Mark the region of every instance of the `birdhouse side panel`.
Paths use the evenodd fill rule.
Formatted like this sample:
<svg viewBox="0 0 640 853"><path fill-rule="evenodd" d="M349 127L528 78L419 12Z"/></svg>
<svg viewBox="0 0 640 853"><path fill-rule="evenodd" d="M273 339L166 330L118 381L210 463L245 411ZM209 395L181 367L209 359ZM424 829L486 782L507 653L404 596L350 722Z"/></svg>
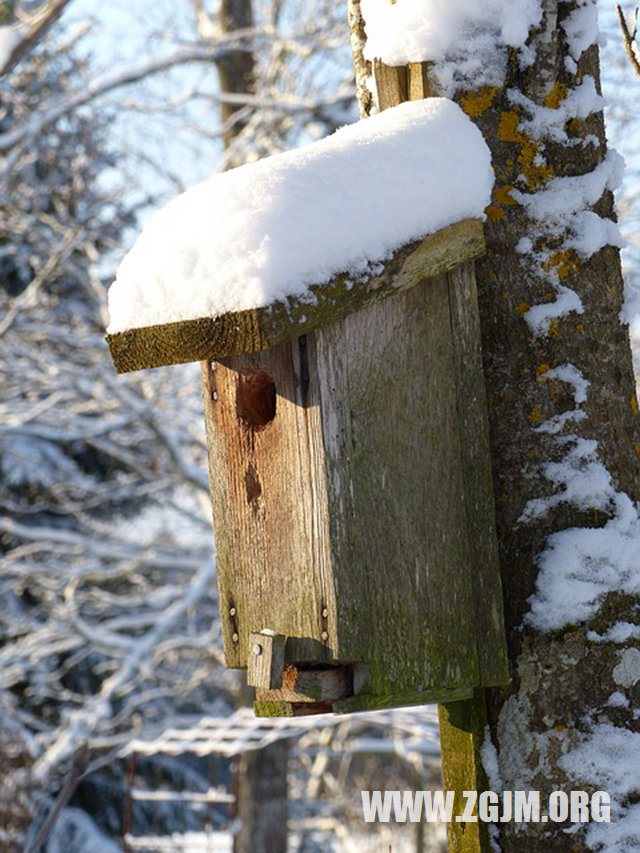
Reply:
<svg viewBox="0 0 640 853"><path fill-rule="evenodd" d="M458 392L458 416L465 483L465 496L471 552L472 580L475 604L481 684L487 686L506 684L509 678L504 622L503 601L495 517L487 405L482 358L480 322L474 263L468 262L460 265L448 274L450 285L449 292Z"/></svg>

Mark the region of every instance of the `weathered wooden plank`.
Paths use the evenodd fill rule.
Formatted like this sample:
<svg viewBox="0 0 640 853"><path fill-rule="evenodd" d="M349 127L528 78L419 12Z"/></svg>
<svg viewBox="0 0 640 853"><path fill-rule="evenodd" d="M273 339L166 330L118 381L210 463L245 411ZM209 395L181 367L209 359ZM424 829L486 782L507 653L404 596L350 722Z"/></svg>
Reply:
<svg viewBox="0 0 640 853"><path fill-rule="evenodd" d="M473 689L465 687L455 688L447 688L443 686L426 691L409 693L393 693L380 695L362 694L334 702L332 706L333 713L351 713L369 710L381 710L414 705L433 704L440 702L452 702L470 698L473 694Z"/></svg>
<svg viewBox="0 0 640 853"><path fill-rule="evenodd" d="M471 687L479 682L474 605L470 576L476 567L469 566L462 458L459 433L455 367L447 277L441 276L320 330L308 339L310 375L317 373L320 389L330 511L329 520L337 602L337 656L342 661L367 661L371 679L367 692L374 696L424 694L439 699L436 688Z"/></svg>
<svg viewBox="0 0 640 853"><path fill-rule="evenodd" d="M283 701L292 703L334 701L353 696L353 676L349 666L337 666L305 668L288 664L283 674L282 685L279 689L265 689L261 687L256 691L256 700L263 702L276 702Z"/></svg>
<svg viewBox="0 0 640 853"><path fill-rule="evenodd" d="M440 737L442 760L443 785L446 790L454 792L454 816L461 816L466 802L463 791L481 792L489 788L480 753L484 739L487 716L484 690L477 690L472 698L439 705ZM492 847L487 824L482 822L461 822L454 818L447 826L448 853L492 853ZM477 815L477 807L473 813Z"/></svg>
<svg viewBox="0 0 640 853"><path fill-rule="evenodd" d="M292 297L263 308L192 320L138 328L106 336L117 373L122 373L145 368L194 361L217 359L232 355L269 349L344 317L394 293L411 288L428 278L450 270L462 261L478 256L484 252L483 226L480 220L469 219L459 222L402 248L384 264L383 272L368 279L355 280L346 273L340 274L329 282L310 286L307 297Z"/></svg>
<svg viewBox="0 0 640 853"><path fill-rule="evenodd" d="M432 96L438 93L434 89L429 72L429 67L433 64L428 62L418 62L416 63L410 63L407 67L407 73L408 83L407 87L409 100L418 100Z"/></svg>
<svg viewBox="0 0 640 853"><path fill-rule="evenodd" d="M408 72L406 66L389 66L376 59L373 63L373 68L379 108L383 110L408 100L409 88Z"/></svg>
<svg viewBox="0 0 640 853"><path fill-rule="evenodd" d="M222 363L202 363L203 395L210 469L220 607L225 658L229 667L246 667L248 659L249 635L267 627L287 637L287 653L296 661L329 661L336 644L335 624L336 616L328 521L328 505L317 386L307 380L305 337L264 353L234 357Z"/></svg>
<svg viewBox="0 0 640 853"><path fill-rule="evenodd" d="M282 701L263 701L257 700L253 703L253 707L256 717L265 717L269 718L278 717L283 717L306 716L323 714L332 712L332 707L331 702L308 702L298 703Z"/></svg>
<svg viewBox="0 0 640 853"><path fill-rule="evenodd" d="M286 637L267 630L256 633L249 633L249 651L247 675L247 685L272 690L282 687L285 659Z"/></svg>
<svg viewBox="0 0 640 853"><path fill-rule="evenodd" d="M474 591L481 683L486 686L507 684L509 677L505 635L502 592L495 521L487 407L480 337L480 329L474 263L469 262L448 273L452 339L454 346L458 408L458 423L461 436L461 455L464 471L466 508L470 550L469 559L474 569L471 575Z"/></svg>

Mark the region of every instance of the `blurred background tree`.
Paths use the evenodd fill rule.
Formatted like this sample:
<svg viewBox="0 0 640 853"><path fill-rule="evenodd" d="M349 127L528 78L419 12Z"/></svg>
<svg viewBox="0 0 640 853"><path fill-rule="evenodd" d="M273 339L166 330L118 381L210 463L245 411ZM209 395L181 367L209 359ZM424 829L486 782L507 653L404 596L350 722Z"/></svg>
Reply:
<svg viewBox="0 0 640 853"><path fill-rule="evenodd" d="M0 1L0 533L0 762L7 769L0 783L0 849L22 850L26 834L41 822L66 778L88 770L79 801L113 838L119 835L124 793L123 768L109 765L118 748L160 723L179 725L196 714L225 715L238 703L238 682L221 665L213 551L197 372L191 366L116 379L103 341L107 286L132 237L161 202L211 173L310 141L357 117L345 6L325 0L230 0L99 4L94 0ZM628 318L637 314L639 184L634 87L639 86L627 64L612 7L602 5L608 42L604 55L605 90L610 102L609 128L632 165L619 203L623 229L637 247L627 254ZM178 787L200 770L178 761L162 765ZM227 84L238 61L244 86ZM240 15L232 27L225 18L234 8ZM161 773L150 761L145 774ZM323 797L315 782L309 796Z"/></svg>

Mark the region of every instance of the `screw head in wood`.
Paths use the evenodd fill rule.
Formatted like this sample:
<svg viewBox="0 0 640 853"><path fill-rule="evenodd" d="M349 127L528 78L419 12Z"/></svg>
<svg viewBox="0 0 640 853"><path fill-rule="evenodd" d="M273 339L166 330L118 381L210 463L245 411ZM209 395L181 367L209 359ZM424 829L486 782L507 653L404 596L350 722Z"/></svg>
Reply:
<svg viewBox="0 0 640 853"><path fill-rule="evenodd" d="M321 639L326 642L328 640L329 636L328 632L327 631L323 631L321 635Z"/></svg>
<svg viewBox="0 0 640 853"><path fill-rule="evenodd" d="M322 609L321 613L322 617L326 619L328 617L329 613L328 609L326 607Z"/></svg>
<svg viewBox="0 0 640 853"><path fill-rule="evenodd" d="M263 648L259 643L255 643L253 647L253 652L255 656L261 656L263 653Z"/></svg>
<svg viewBox="0 0 640 853"><path fill-rule="evenodd" d="M231 606L229 610L229 615L233 617L235 616L237 612L235 607Z"/></svg>
<svg viewBox="0 0 640 853"><path fill-rule="evenodd" d="M218 400L219 399L219 395L217 391L214 390L212 393L212 399L214 402Z"/></svg>
<svg viewBox="0 0 640 853"><path fill-rule="evenodd" d="M235 632L232 636L232 640L235 644L236 643L239 641L239 635L236 633Z"/></svg>

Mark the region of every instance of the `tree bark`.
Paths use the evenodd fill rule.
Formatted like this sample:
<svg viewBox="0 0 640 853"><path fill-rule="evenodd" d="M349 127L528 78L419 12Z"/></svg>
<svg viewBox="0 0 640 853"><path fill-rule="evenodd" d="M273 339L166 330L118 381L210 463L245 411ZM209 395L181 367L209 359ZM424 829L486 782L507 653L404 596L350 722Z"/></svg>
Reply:
<svg viewBox="0 0 640 853"><path fill-rule="evenodd" d="M555 789L592 791L607 784L569 767L563 760L573 749L592 740L596 723L609 723L624 731L640 731L633 709L638 704L640 680L633 643L588 642L589 629L601 636L620 620L637 624L637 598L614 591L604 597L596 614L580 624L566 624L557 632L542 632L524 621L539 573L538 559L552 534L575 528L602 528L614 513L614 507L581 508L568 500L558 499L537 516L523 513L530 502L558 492L544 474L544 464L562 461L575 440L597 440L597 458L606 466L616 490L637 501L640 496L640 427L628 335L619 318L624 295L618 248L608 245L588 257L566 248L571 236L560 219L551 231L548 218L538 217L526 202L556 178L584 176L600 166L606 155L605 127L601 111L566 122L567 142L535 137L526 122L533 107L556 110L589 75L599 88L598 46L590 46L573 62L562 25L579 3L543 0L543 23L529 38L535 59L529 67L521 67L516 52L511 50L504 87L458 92L455 99L480 128L492 152L496 183L486 222L487 254L476 263L485 375L488 394L493 477L511 671L511 685L489 694L489 721L504 790L540 790L543 809L546 795ZM510 823L499 824L501 849L513 853L557 853L588 849L587 824L567 835L567 823ZM545 333L534 335L525 318L531 306L554 302L556 284L570 288L578 296L584 311L563 313L551 320ZM560 422L576 406L571 386L549 371L570 363L589 384L580 419L569 419L556 433L539 427ZM612 194L608 190L588 209L607 219L614 219ZM547 255L543 269L523 246L523 237ZM623 696L613 707L608 701L613 693ZM527 111L522 96L531 102Z"/></svg>
<svg viewBox="0 0 640 853"><path fill-rule="evenodd" d="M253 51L239 50L230 52L223 58L218 60L217 64L220 80L220 89L223 94L246 94L255 92L255 57ZM220 30L226 34L239 30L250 30L254 24L253 8L251 0L221 0L219 12ZM228 151L233 148L233 143L246 125L246 119L236 114L242 108L239 104L227 103L223 100L221 106L221 118L223 125L223 138L225 149ZM241 165L242 155L228 157L227 167Z"/></svg>
<svg viewBox="0 0 640 853"><path fill-rule="evenodd" d="M233 853L287 853L287 775L288 741L280 740L260 750L245 752L238 760L236 794L237 798L236 815L240 825L234 839Z"/></svg>

